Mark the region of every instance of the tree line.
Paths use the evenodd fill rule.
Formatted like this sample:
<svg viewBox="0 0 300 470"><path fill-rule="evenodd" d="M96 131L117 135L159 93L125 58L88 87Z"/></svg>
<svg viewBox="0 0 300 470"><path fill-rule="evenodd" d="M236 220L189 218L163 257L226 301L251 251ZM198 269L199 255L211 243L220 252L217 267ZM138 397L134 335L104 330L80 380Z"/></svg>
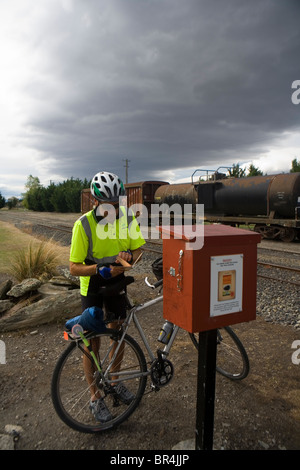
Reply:
<svg viewBox="0 0 300 470"><path fill-rule="evenodd" d="M243 177L247 177L263 175L263 172L256 167L252 164L251 163L248 169L244 169L240 167L239 163L237 164L233 164L231 168L228 169L229 178L230 177L234 177L238 178ZM291 162L291 166L290 173L299 172L300 172L300 159L299 162L296 158Z"/></svg>
<svg viewBox="0 0 300 470"><path fill-rule="evenodd" d="M52 182L46 187L41 185L38 177L34 177L30 175L27 180L25 187L27 190L23 195L23 204L27 209L36 211L59 212L80 212L81 208L81 191L84 189L89 188L91 182L86 179L83 180L71 178L66 180L61 183L56 184Z"/></svg>

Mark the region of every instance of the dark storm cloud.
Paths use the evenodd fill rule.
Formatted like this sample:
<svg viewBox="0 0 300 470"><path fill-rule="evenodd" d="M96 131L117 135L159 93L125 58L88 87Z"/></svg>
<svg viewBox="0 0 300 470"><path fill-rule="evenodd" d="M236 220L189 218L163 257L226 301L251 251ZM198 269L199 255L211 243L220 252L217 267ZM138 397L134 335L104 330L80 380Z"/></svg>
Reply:
<svg viewBox="0 0 300 470"><path fill-rule="evenodd" d="M296 1L240 0L214 1L203 0L111 1L74 2L64 3L70 8L51 8L47 15L39 16L39 33L33 42L35 53L39 55L36 72L25 90L30 100L26 123L31 132L31 144L47 158L52 158L48 170L64 176L87 177L102 168L117 172L124 171L123 159L130 158L131 181L153 177L160 178L160 172L164 170L213 164L226 159L232 162L250 159L281 137L284 132L299 128L299 109L291 104L291 83L300 78L299 61L300 30L299 26L300 4Z"/></svg>

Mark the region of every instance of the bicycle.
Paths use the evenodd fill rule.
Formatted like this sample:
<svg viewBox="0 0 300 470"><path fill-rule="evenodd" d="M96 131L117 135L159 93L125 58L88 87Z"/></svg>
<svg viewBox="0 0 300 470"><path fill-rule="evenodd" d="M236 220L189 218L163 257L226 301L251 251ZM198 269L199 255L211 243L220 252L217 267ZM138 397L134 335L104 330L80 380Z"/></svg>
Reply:
<svg viewBox="0 0 300 470"><path fill-rule="evenodd" d="M52 399L55 410L64 423L77 431L89 433L98 433L116 427L126 420L137 408L145 391L147 379L151 377L151 390L157 391L169 383L173 375L173 366L168 356L180 327L174 325L169 342L154 354L137 317L138 313L162 301L163 297L162 292L154 299L138 305L132 305L127 295L127 286L135 279L127 275L124 282L114 286L115 292L119 292L124 288L128 307L127 317L119 327L114 329L105 327L104 333L84 332L80 329L73 328L73 332L66 334L70 343L60 356L54 370L52 379L51 390ZM217 362L217 371L232 380L239 380L245 378L249 371L249 362L247 354L241 342L231 328L227 327L218 331ZM93 373L90 379L102 395L108 408L112 411L112 419L104 423L96 422L89 409L90 397L90 382L88 385L83 368L83 356L88 358L93 366ZM130 403L122 403L116 394L114 386L119 383L126 383L126 387L135 396ZM134 338L128 334L129 327L133 322L149 356L148 364L144 353L140 346ZM162 279L151 285L146 277L146 282L151 288L156 289L162 285ZM97 351L92 350L90 342L97 337ZM194 345L198 348L198 344L195 334L189 333ZM232 344L227 347L226 337ZM231 369L238 364L239 369ZM230 355L236 358L229 360ZM121 355L123 360L118 361Z"/></svg>

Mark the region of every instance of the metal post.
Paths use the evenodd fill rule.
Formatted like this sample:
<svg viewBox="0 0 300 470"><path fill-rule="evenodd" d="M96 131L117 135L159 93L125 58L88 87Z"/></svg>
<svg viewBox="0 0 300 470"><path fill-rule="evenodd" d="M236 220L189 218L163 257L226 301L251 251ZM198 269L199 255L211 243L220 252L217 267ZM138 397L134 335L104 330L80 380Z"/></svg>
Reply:
<svg viewBox="0 0 300 470"><path fill-rule="evenodd" d="M198 361L197 403L196 414L196 435L195 450L212 450L213 446L214 411L215 391L216 359L217 335L217 330L209 330L211 331L199 332L199 338Z"/></svg>
<svg viewBox="0 0 300 470"><path fill-rule="evenodd" d="M128 182L128 169L129 165L127 164L131 161L128 159L123 159L124 162L125 160L125 166L126 170L125 181L126 185Z"/></svg>

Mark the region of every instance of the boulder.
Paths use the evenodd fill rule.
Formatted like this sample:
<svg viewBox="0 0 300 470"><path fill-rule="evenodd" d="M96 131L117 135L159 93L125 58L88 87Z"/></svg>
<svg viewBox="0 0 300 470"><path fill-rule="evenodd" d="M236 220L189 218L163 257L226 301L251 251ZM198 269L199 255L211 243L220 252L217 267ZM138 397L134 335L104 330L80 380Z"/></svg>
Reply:
<svg viewBox="0 0 300 470"><path fill-rule="evenodd" d="M59 276L54 276L49 280L49 284L50 283L57 286L62 286L70 288L73 288L78 287L76 283L75 285L72 280L67 278L63 275Z"/></svg>
<svg viewBox="0 0 300 470"><path fill-rule="evenodd" d="M1 314L12 308L14 305L14 303L12 301L8 300L0 300L0 314Z"/></svg>
<svg viewBox="0 0 300 470"><path fill-rule="evenodd" d="M40 280L33 278L29 278L14 286L8 291L6 295L12 297L17 298L21 297L27 293L33 291L37 290L41 285L42 284Z"/></svg>
<svg viewBox="0 0 300 470"><path fill-rule="evenodd" d="M79 288L62 292L58 295L48 296L36 302L19 309L16 311L15 306L6 313L4 317L0 318L0 332L12 331L24 328L36 327L38 325L49 323L55 321L59 321L79 315L81 312L80 292Z"/></svg>
<svg viewBox="0 0 300 470"><path fill-rule="evenodd" d="M1 283L0 284L0 300L5 300L7 292L11 289L13 283L11 279L4 281Z"/></svg>
<svg viewBox="0 0 300 470"><path fill-rule="evenodd" d="M48 296L59 295L63 292L69 291L71 289L70 288L66 286L62 286L53 284L50 282L46 283L45 283L38 289L38 293L40 293L43 297Z"/></svg>
<svg viewBox="0 0 300 470"><path fill-rule="evenodd" d="M0 450L14 450L15 448L13 437L9 435L4 434L0 434Z"/></svg>
<svg viewBox="0 0 300 470"><path fill-rule="evenodd" d="M64 266L57 266L57 269L58 273L66 279L70 280L72 283L78 287L80 284L80 278L76 276L72 276L68 267Z"/></svg>

